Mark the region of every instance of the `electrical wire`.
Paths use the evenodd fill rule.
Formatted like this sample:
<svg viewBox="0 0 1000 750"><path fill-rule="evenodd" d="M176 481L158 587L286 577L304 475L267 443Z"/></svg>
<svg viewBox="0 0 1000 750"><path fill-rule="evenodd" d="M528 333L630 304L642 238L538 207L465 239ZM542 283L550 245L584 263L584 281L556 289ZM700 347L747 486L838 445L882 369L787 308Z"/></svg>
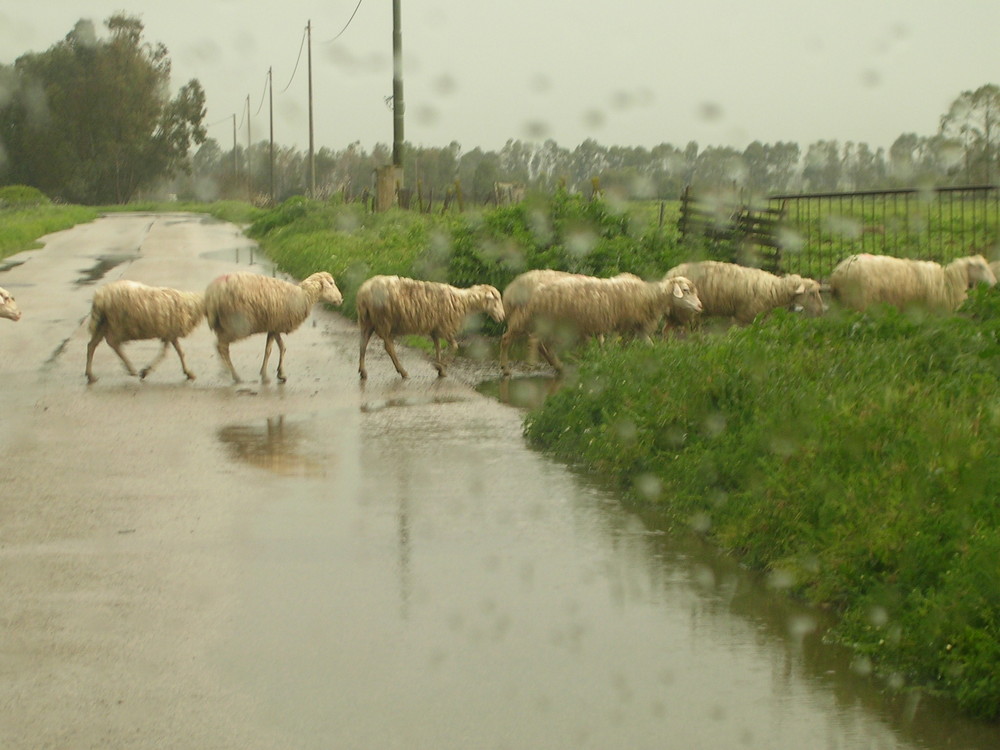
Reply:
<svg viewBox="0 0 1000 750"><path fill-rule="evenodd" d="M304 49L308 27L308 26L303 29L303 34L297 59L290 79L288 83L280 93L286 92L289 88L294 80L300 61L301 61L302 51Z"/></svg>
<svg viewBox="0 0 1000 750"><path fill-rule="evenodd" d="M257 111L254 116L255 116L261 112L265 98L270 77L270 71L265 77L265 81L264 88L262 95L261 101Z"/></svg>
<svg viewBox="0 0 1000 750"><path fill-rule="evenodd" d="M364 0L358 0L358 3L351 15L349 19L341 31L335 36L329 40L325 41L324 44L330 44L343 35L354 19L363 1Z"/></svg>

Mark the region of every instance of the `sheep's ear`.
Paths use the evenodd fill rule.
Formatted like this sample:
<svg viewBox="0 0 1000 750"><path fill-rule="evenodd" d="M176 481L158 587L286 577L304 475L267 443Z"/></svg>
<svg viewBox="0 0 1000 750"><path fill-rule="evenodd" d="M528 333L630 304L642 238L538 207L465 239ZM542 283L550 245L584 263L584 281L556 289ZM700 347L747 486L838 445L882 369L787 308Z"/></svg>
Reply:
<svg viewBox="0 0 1000 750"><path fill-rule="evenodd" d="M797 295L802 294L805 292L805 285L804 283L800 283L798 287L796 289L794 293L795 294Z"/></svg>
<svg viewBox="0 0 1000 750"><path fill-rule="evenodd" d="M679 298L683 298L684 294L684 290L682 288L680 284L673 284L673 296Z"/></svg>

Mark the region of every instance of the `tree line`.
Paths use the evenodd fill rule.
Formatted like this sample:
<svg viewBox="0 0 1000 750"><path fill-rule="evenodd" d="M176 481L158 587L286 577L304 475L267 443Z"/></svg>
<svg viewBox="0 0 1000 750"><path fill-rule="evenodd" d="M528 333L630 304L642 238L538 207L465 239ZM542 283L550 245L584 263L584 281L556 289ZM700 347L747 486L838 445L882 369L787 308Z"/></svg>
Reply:
<svg viewBox="0 0 1000 750"><path fill-rule="evenodd" d="M310 155L298 149L262 141L225 150L217 140L206 137L204 91L195 78L169 98L170 60L165 46L145 41L140 19L119 13L106 21L107 35L99 36L92 22L81 20L65 38L45 52L24 54L11 66L0 66L0 184L28 184L57 199L86 204L117 203L171 193L182 199L239 199L272 203L309 192ZM888 150L862 143L821 140L804 148L793 142L766 143L755 141L742 150L733 147L660 144L653 147L605 146L590 138L570 149L550 139L540 143L511 139L498 151L464 149L456 141L442 148L405 144L403 169L408 196L428 208L458 198L481 205L494 199L496 183L516 183L532 190L602 191L629 199L675 199L688 184L697 188L736 187L755 196L800 192L830 192L899 187L992 184L1000 175L997 124L1000 119L1000 86L989 84L960 94L941 117L937 133L930 135L900 134ZM317 197L339 194L354 201L372 194L374 170L391 162L391 145L377 143L369 150L358 141L340 149L321 147L312 157Z"/></svg>

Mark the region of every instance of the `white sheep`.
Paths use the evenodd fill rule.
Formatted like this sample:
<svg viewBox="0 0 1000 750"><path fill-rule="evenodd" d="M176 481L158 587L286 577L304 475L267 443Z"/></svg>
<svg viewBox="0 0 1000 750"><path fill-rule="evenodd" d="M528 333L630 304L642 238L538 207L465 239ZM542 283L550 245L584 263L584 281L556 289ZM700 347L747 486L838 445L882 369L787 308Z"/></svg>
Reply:
<svg viewBox="0 0 1000 750"><path fill-rule="evenodd" d="M944 266L934 262L899 258L879 255L862 254L851 256L840 262L832 271L829 281L833 296L846 307L861 311L873 304L884 303L901 308L917 305L936 311L948 312L956 310L966 298L968 289L978 283L996 284L997 279L982 255L961 257Z"/></svg>
<svg viewBox="0 0 1000 750"><path fill-rule="evenodd" d="M585 276L566 278L539 285L526 305L518 309L508 321L507 328L501 339L500 356L501 370L505 376L510 374L509 347L516 338L533 334L539 338L539 349L548 362L559 372L564 368L554 351L554 345L572 343L583 338L613 334L649 337L663 318L686 319L699 313L702 307L697 293L689 280L681 277L647 282L632 274L622 274L608 279Z"/></svg>
<svg viewBox="0 0 1000 750"><path fill-rule="evenodd" d="M218 351L236 383L241 382L230 357L230 344L257 333L266 333L267 337L260 374L262 382L268 383L267 366L273 343L277 342L279 351L277 378L282 383L286 381L284 366L285 346L281 334L293 332L303 323L318 302L340 305L344 299L332 276L327 272L314 273L297 285L284 280L252 273L243 272L224 275L212 281L205 290L205 305L209 326L216 333Z"/></svg>
<svg viewBox="0 0 1000 750"><path fill-rule="evenodd" d="M6 289L0 288L0 318L4 318L9 319L15 322L20 319L21 313L17 305L13 296Z"/></svg>
<svg viewBox="0 0 1000 750"><path fill-rule="evenodd" d="M536 269L524 272L515 277L504 289L502 295L505 316L508 320L517 309L526 305L537 287L543 284L567 278L582 277L582 275L568 272L550 269Z"/></svg>
<svg viewBox="0 0 1000 750"><path fill-rule="evenodd" d="M680 276L689 279L696 287L705 316L733 318L743 325L751 323L757 316L779 308L786 308L815 316L823 314L827 310L821 294L821 285L817 281L794 274L779 276L760 269L716 261L700 261L681 264L668 271L665 278Z"/></svg>
<svg viewBox="0 0 1000 750"><path fill-rule="evenodd" d="M399 375L405 379L409 375L399 362L394 346L394 335L425 335L431 338L435 347L434 365L440 377L446 376L441 354L440 343L442 339L454 347L458 333L465 327L470 316L484 312L497 322L504 320L504 310L500 292L491 285L477 285L467 288L458 288L447 284L395 276L375 276L368 279L359 287L356 298L357 315L360 334L359 374L362 379L368 378L365 363L366 348L373 333L378 334Z"/></svg>
<svg viewBox="0 0 1000 750"><path fill-rule="evenodd" d="M192 332L205 316L203 297L200 293L185 292L165 287L152 287L132 280L121 280L106 284L95 291L89 319L90 340L87 349L86 376L89 383L97 382L92 367L94 352L103 338L119 357L130 375L137 376L135 370L121 349L122 344L133 340L161 339L162 347L158 356L138 374L143 380L166 355L168 345L172 344L179 358L183 372L190 381L196 377L187 367L179 340Z"/></svg>

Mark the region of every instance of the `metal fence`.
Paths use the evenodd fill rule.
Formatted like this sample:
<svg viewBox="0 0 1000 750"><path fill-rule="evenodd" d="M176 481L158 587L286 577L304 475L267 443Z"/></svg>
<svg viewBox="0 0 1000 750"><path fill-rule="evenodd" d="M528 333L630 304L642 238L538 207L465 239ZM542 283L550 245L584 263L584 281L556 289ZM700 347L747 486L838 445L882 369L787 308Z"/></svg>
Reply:
<svg viewBox="0 0 1000 750"><path fill-rule="evenodd" d="M1000 189L995 185L939 188L777 195L756 201L744 198L735 191L706 196L694 196L687 189L682 197L679 229L685 239L704 242L713 257L761 267L778 273L796 273L823 280L840 260L855 253L881 254L946 262L963 255L981 253L989 260L1000 260Z"/></svg>
<svg viewBox="0 0 1000 750"><path fill-rule="evenodd" d="M946 262L964 255L981 253L989 260L1000 258L1000 189L996 186L954 187L770 196L768 207L781 210L783 219L778 238L779 252L776 265L785 273L792 272L823 279L842 258L855 253L881 254Z"/></svg>

